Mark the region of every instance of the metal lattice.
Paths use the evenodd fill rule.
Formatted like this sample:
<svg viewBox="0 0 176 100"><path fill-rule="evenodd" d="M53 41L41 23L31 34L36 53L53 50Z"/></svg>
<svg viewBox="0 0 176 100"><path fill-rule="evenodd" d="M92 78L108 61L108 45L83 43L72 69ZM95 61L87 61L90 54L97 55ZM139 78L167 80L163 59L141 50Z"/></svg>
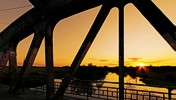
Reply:
<svg viewBox="0 0 176 100"><path fill-rule="evenodd" d="M120 90L119 92L120 100L124 99L123 93L124 87L123 71L124 61L124 6L129 3L132 3L143 15L158 32L169 44L176 51L176 28L172 23L157 7L151 0L28 0L35 6L15 21L4 30L1 32L0 39L0 68L1 76L3 75L3 71L5 67L8 60L9 60L10 78L11 78L10 91L12 91L20 89L29 73L29 71L34 61L40 47L42 41L45 36L45 55L47 55L46 59L47 79L47 98L53 98L53 94L55 99L62 99L63 95L79 65L80 65L89 48L94 40L97 34L110 11L113 7L117 7L119 10L119 70L119 79L120 85L119 83ZM68 75L62 81L61 85L56 94L54 94L54 88L53 65L53 45L52 40L53 34L53 30L56 24L61 20L70 16L95 7L100 6L98 5L102 5L102 6L94 22L85 39L76 56L71 65ZM16 48L19 42L33 33L34 33L34 37L32 41L31 45L25 60L19 78L17 75L17 71ZM16 80L19 79L19 81Z"/></svg>

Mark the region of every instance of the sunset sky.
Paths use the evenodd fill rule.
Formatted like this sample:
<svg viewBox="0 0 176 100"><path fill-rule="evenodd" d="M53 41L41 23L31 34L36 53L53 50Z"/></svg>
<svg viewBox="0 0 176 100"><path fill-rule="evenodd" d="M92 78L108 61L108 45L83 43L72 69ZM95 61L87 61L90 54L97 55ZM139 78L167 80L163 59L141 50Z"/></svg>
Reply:
<svg viewBox="0 0 176 100"><path fill-rule="evenodd" d="M146 65L155 65L153 66L169 65L176 66L176 53L150 24L132 4L125 5L125 66L136 66L142 63ZM54 33L54 66L69 66L72 62L83 41L91 26L97 14L101 7L97 7L92 9L91 9L75 15L69 17L60 21L55 28ZM110 13L103 25L96 38L83 61L82 64L86 65L91 62L93 65L102 66L118 66L118 8L113 8ZM24 13L33 7L28 1L29 0L0 0L0 32L8 26L12 22ZM172 23L176 25L176 11L175 13L176 5L176 0L152 0L160 9L172 22ZM33 36L32 34L31 36L27 38L20 42L17 48L17 55L18 65L22 65L23 61L25 58ZM36 59L34 65L45 66L45 61L44 44L43 42ZM6 9L13 8L27 5L31 5L20 9L8 10L3 10Z"/></svg>

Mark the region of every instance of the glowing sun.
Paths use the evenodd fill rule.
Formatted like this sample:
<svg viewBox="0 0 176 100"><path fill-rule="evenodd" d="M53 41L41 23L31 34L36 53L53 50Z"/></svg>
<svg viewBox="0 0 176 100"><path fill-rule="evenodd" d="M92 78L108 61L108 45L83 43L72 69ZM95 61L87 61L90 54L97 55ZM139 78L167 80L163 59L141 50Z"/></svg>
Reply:
<svg viewBox="0 0 176 100"><path fill-rule="evenodd" d="M142 68L143 67L145 67L145 64L143 63L139 63L138 66Z"/></svg>

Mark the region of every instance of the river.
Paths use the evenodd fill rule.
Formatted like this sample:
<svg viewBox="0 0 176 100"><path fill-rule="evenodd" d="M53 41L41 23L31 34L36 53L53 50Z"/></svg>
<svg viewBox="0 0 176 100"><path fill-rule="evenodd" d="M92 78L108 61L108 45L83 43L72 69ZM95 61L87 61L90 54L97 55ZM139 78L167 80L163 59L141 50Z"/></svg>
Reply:
<svg viewBox="0 0 176 100"><path fill-rule="evenodd" d="M152 87L148 86L135 86L130 88L137 89L150 91L163 92L168 92L168 89L164 88ZM144 83L138 79L141 79L138 77L134 78L136 79L131 78L128 74L124 79L124 83L129 83L140 84L144 84L145 85L145 83ZM119 78L119 76L115 73L108 73L105 78L104 81L114 82L118 82ZM171 91L173 92L171 93L176 93L176 89L175 89ZM108 84L104 84L104 86L111 86ZM113 84L114 86L112 87L116 86L119 87L115 84Z"/></svg>
<svg viewBox="0 0 176 100"><path fill-rule="evenodd" d="M134 78L136 79L131 78L128 74L124 79L124 83L128 83L139 84L141 85L125 85L124 87L127 89L132 89L141 90L148 91L163 92L167 94L164 96L168 97L168 89L164 88L153 87L145 85L146 84L142 82L139 77ZM119 76L115 73L113 73L109 72L106 76L104 80L101 82L106 81L103 85L105 87L114 87L118 88L118 84L106 83L107 82L118 82L119 78ZM62 81L60 79L56 79L55 81L60 82ZM172 93L176 94L176 90L172 90ZM176 95L172 95L172 98L176 98ZM162 97L162 94L158 94L161 95ZM96 85L95 83L94 85Z"/></svg>

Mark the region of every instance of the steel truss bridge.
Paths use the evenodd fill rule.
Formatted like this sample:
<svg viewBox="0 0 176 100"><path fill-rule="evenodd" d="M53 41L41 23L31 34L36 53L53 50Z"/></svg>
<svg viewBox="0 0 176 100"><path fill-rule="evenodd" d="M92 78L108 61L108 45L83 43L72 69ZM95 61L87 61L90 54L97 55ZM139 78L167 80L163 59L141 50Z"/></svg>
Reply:
<svg viewBox="0 0 176 100"><path fill-rule="evenodd" d="M45 37L45 55L48 57L45 57L46 66L47 74L47 78L46 99L57 99L61 100L72 78L78 67L82 61L97 34L111 9L115 7L119 9L119 74L119 99L122 100L124 99L124 81L123 77L124 55L124 6L129 3L132 3L142 14L158 32L167 42L175 51L176 49L176 28L173 24L160 10L151 0L28 0L35 6L17 19L6 28L0 33L0 74L2 78L7 63L9 60L10 83L9 87L9 91L14 92L24 88L23 85L25 82L26 77L28 77L29 73L37 54L42 41ZM54 91L54 85L53 64L53 40L52 42L53 34L53 30L56 24L61 20L68 17L81 12L91 9L101 5L102 6L97 16L79 50L72 63L69 71L63 80L59 88L55 94ZM17 65L16 50L18 43L27 37L32 34L34 34L34 36L27 54L25 58L23 66L19 76L17 72Z"/></svg>

